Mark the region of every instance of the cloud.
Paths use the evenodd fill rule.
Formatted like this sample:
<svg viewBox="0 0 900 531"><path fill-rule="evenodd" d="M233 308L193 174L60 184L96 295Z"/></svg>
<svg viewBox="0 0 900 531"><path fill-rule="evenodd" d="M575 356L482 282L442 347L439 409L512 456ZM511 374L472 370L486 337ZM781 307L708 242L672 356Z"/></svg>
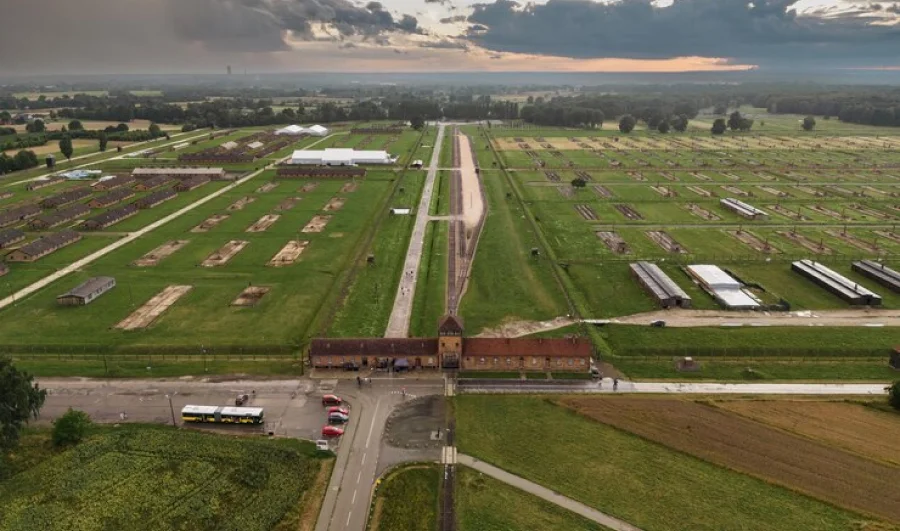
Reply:
<svg viewBox="0 0 900 531"><path fill-rule="evenodd" d="M442 24L465 23L468 17L465 15L458 15L450 17L442 18L438 21Z"/></svg>
<svg viewBox="0 0 900 531"><path fill-rule="evenodd" d="M489 4L475 4L468 20L471 24L466 36L473 42L490 50L583 58L611 57L645 59L665 59L677 57L723 57L738 62L755 62L759 64L790 63L797 60L879 64L896 62L900 45L900 26L885 23L884 15L866 4L854 4L850 12L833 12L824 17L798 14L794 7L798 0L676 0L662 7L651 0L621 0L605 3L582 0L550 0L545 4L521 5L511 0L496 0Z"/></svg>
<svg viewBox="0 0 900 531"><path fill-rule="evenodd" d="M431 41L427 41L419 44L419 47L437 49L448 49L467 50L469 49L469 45L463 41L450 39L440 39L442 40Z"/></svg>

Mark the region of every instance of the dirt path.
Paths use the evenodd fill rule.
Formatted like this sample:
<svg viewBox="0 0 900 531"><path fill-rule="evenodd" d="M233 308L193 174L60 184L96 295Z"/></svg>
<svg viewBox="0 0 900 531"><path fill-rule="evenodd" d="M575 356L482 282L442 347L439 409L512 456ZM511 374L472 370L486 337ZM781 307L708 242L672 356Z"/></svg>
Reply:
<svg viewBox="0 0 900 531"><path fill-rule="evenodd" d="M467 229L475 229L484 215L484 200L481 193L478 174L477 175L469 137L465 135L459 135L460 167L462 202L462 218Z"/></svg>
<svg viewBox="0 0 900 531"><path fill-rule="evenodd" d="M512 338L526 336L532 334L554 330L575 324L577 321L569 317L559 317L548 321L511 321L494 328L485 329L475 337L493 337Z"/></svg>
<svg viewBox="0 0 900 531"><path fill-rule="evenodd" d="M706 310L671 309L643 313L610 319L609 322L618 324L647 325L654 320L665 320L666 326L677 327L724 326L864 326L900 326L900 310L878 309L815 310L811 311L778 312L728 311Z"/></svg>

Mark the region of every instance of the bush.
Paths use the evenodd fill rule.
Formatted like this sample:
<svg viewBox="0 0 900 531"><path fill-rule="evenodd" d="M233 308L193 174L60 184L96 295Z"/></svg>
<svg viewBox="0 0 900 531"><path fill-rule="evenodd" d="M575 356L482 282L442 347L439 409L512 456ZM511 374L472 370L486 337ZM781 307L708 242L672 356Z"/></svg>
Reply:
<svg viewBox="0 0 900 531"><path fill-rule="evenodd" d="M74 445L82 441L92 424L89 415L82 411L70 408L67 412L59 418L53 422L52 441L56 447Z"/></svg>
<svg viewBox="0 0 900 531"><path fill-rule="evenodd" d="M891 407L892 407L896 410L900 411L900 380L893 383L888 389L889 393L889 397L888 401Z"/></svg>

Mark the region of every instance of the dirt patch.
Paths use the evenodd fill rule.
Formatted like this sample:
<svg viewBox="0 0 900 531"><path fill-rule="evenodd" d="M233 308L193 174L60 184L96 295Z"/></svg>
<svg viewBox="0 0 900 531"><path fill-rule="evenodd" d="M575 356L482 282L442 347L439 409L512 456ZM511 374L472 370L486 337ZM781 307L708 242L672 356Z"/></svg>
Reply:
<svg viewBox="0 0 900 531"><path fill-rule="evenodd" d="M767 181L774 181L778 180L774 176L767 174L763 172L754 172L755 176Z"/></svg>
<svg viewBox="0 0 900 531"><path fill-rule="evenodd" d="M645 234L655 243L664 250L671 253L687 254L687 250L673 238L664 231L647 231Z"/></svg>
<svg viewBox="0 0 900 531"><path fill-rule="evenodd" d="M246 307L255 306L262 298L266 294L270 291L270 287L256 286L251 286L246 288L239 294L237 298L232 301L231 306L241 306Z"/></svg>
<svg viewBox="0 0 900 531"><path fill-rule="evenodd" d="M689 203L683 206L689 212L694 215L708 221L716 221L721 220L720 216L696 204L692 203Z"/></svg>
<svg viewBox="0 0 900 531"><path fill-rule="evenodd" d="M313 182L312 183L308 183L299 188L298 191L301 193L307 193L311 192L316 189L319 183Z"/></svg>
<svg viewBox="0 0 900 531"><path fill-rule="evenodd" d="M340 190L340 193L351 193L357 190L358 188L358 183L354 182L348 182L350 183L345 183Z"/></svg>
<svg viewBox="0 0 900 531"><path fill-rule="evenodd" d="M232 211L242 210L246 206L251 203L257 199L254 197L246 196L236 201L226 209Z"/></svg>
<svg viewBox="0 0 900 531"><path fill-rule="evenodd" d="M851 245L862 250L879 254L884 253L884 250L878 246L875 242L869 242L858 238L846 232L834 230L827 230L826 233Z"/></svg>
<svg viewBox="0 0 900 531"><path fill-rule="evenodd" d="M247 241L231 240L201 263L201 266L206 267L215 267L224 265L229 261L245 247L250 243Z"/></svg>
<svg viewBox="0 0 900 531"><path fill-rule="evenodd" d="M813 188L808 186L800 185L794 185L794 189L795 188L803 192L816 197L824 197L828 195L822 190Z"/></svg>
<svg viewBox="0 0 900 531"><path fill-rule="evenodd" d="M296 261L303 252L310 242L304 241L291 240L277 253L272 257L268 263L269 266L276 267L291 265Z"/></svg>
<svg viewBox="0 0 900 531"><path fill-rule="evenodd" d="M300 197L289 197L281 201L275 208L275 210L280 211L284 211L293 209L294 207L301 199Z"/></svg>
<svg viewBox="0 0 900 531"><path fill-rule="evenodd" d="M508 338L521 337L547 331L559 329L576 323L569 317L558 317L548 321L540 321L518 320L514 318L508 318L499 326L492 328L486 328L475 337L504 338Z"/></svg>
<svg viewBox="0 0 900 531"><path fill-rule="evenodd" d="M264 232L280 218L280 215L274 214L269 214L263 216L252 225L246 229L246 232L254 233L257 232Z"/></svg>
<svg viewBox="0 0 900 531"><path fill-rule="evenodd" d="M593 208L588 205L578 204L573 206L579 214L585 219L591 221L598 219L597 215Z"/></svg>
<svg viewBox="0 0 900 531"><path fill-rule="evenodd" d="M812 441L790 434L715 408L684 400L653 400L637 398L611 399L573 398L562 400L562 404L590 418L708 461L826 500L839 506L895 521L900 520L900 494L895 487L900 481L900 468L879 463Z"/></svg>
<svg viewBox="0 0 900 531"><path fill-rule="evenodd" d="M312 218L303 228L300 232L309 233L315 233L322 232L330 221L331 216L323 216L317 215Z"/></svg>
<svg viewBox="0 0 900 531"><path fill-rule="evenodd" d="M345 203L346 199L341 197L335 197L330 199L323 209L325 211L336 211L341 209Z"/></svg>
<svg viewBox="0 0 900 531"><path fill-rule="evenodd" d="M713 179L712 178L704 174L696 172L692 172L691 175L696 178L703 181L710 181Z"/></svg>
<svg viewBox="0 0 900 531"><path fill-rule="evenodd" d="M208 231L216 226L225 220L228 219L229 215L220 214L216 214L208 218L197 226L191 229L191 232L199 233Z"/></svg>
<svg viewBox="0 0 900 531"><path fill-rule="evenodd" d="M443 396L435 395L428 395L406 401L394 410L388 418L385 429L385 440L390 446L405 448L438 448L443 446L446 442L443 429L446 412L446 405Z"/></svg>
<svg viewBox="0 0 900 531"><path fill-rule="evenodd" d="M632 220L644 220L643 216L632 207L628 205L621 204L617 204L613 207L627 219Z"/></svg>
<svg viewBox="0 0 900 531"><path fill-rule="evenodd" d="M734 231L727 231L727 232L746 245L759 252L769 254L777 254L781 252L769 244L768 242L749 232L744 230L738 230Z"/></svg>
<svg viewBox="0 0 900 531"><path fill-rule="evenodd" d="M900 441L900 424L893 415L869 409L861 405L841 402L828 402L801 400L737 400L717 402L716 406L782 429L803 435L811 439L824 441L845 450L900 466L900 457L896 450L896 441Z"/></svg>
<svg viewBox="0 0 900 531"><path fill-rule="evenodd" d="M595 234L611 251L617 254L630 254L630 249L626 242L615 232L609 231L597 231Z"/></svg>
<svg viewBox="0 0 900 531"><path fill-rule="evenodd" d="M574 187L573 189L571 186L557 186L556 189L560 194L563 198L569 199L573 198L575 195Z"/></svg>
<svg viewBox="0 0 900 531"><path fill-rule="evenodd" d="M189 292L193 287L189 285L173 285L167 287L123 320L116 325L116 328L127 330L133 330L147 327L172 305Z"/></svg>
<svg viewBox="0 0 900 531"><path fill-rule="evenodd" d="M691 191L703 197L714 197L717 195L713 192L698 186L688 186L687 188Z"/></svg>
<svg viewBox="0 0 900 531"><path fill-rule="evenodd" d="M779 231L778 234L793 242L798 244L810 251L819 254L832 254L832 250L826 246L821 242L816 242L805 236L796 232L790 231Z"/></svg>
<svg viewBox="0 0 900 531"><path fill-rule="evenodd" d="M722 185L721 188L725 190L734 195L745 197L752 197L753 195L752 193L740 189L736 187L726 185Z"/></svg>
<svg viewBox="0 0 900 531"><path fill-rule="evenodd" d="M811 219L798 211L793 211L781 205L775 205L769 205L768 209L769 208L773 211L779 214L794 220L799 221L808 221Z"/></svg>
<svg viewBox="0 0 900 531"><path fill-rule="evenodd" d="M762 185L758 185L757 188L765 192L778 197L790 197L790 194L782 190L775 189L771 187Z"/></svg>
<svg viewBox="0 0 900 531"><path fill-rule="evenodd" d="M150 267L155 266L163 259L169 256L182 248L190 242L187 240L174 240L165 243L149 252L140 258L134 261L133 265L140 267Z"/></svg>
<svg viewBox="0 0 900 531"><path fill-rule="evenodd" d="M679 181L679 179L674 175L668 172L660 172L660 175L664 178L670 181Z"/></svg>
<svg viewBox="0 0 900 531"><path fill-rule="evenodd" d="M592 187L596 193L601 197L606 198L612 198L613 194L611 190L606 187L602 185L596 185Z"/></svg>
<svg viewBox="0 0 900 531"><path fill-rule="evenodd" d="M269 182L260 187L255 191L258 193L265 193L270 191L277 187L279 183L271 182Z"/></svg>
<svg viewBox="0 0 900 531"><path fill-rule="evenodd" d="M634 180L644 182L642 181L647 181L647 179L642 173L638 172L628 172L629 177L633 178Z"/></svg>
<svg viewBox="0 0 900 531"><path fill-rule="evenodd" d="M828 208L821 205L814 204L807 206L810 210L837 219L846 219L846 217L840 213Z"/></svg>
<svg viewBox="0 0 900 531"><path fill-rule="evenodd" d="M720 172L722 175L731 180L736 181L740 181L741 177L734 174L724 172ZM731 161L721 161L724 163L728 163Z"/></svg>
<svg viewBox="0 0 900 531"><path fill-rule="evenodd" d="M678 193L674 189L670 187L659 185L655 185L650 187L659 194L664 197L677 197Z"/></svg>
<svg viewBox="0 0 900 531"><path fill-rule="evenodd" d="M879 236L880 236L892 241L896 243L900 243L900 234L895 233L890 231L882 230L877 230L873 232Z"/></svg>
<svg viewBox="0 0 900 531"><path fill-rule="evenodd" d="M893 217L882 212L859 204L850 204L849 208L865 216L869 217L884 220Z"/></svg>

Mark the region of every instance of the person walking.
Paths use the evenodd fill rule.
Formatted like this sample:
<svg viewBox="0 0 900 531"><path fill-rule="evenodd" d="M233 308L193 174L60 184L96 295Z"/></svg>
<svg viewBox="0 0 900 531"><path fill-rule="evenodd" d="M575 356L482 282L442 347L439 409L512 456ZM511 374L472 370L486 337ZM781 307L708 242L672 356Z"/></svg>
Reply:
<svg viewBox="0 0 900 531"><path fill-rule="evenodd" d="M619 382L619 379L618 378L614 378L613 385L613 390L616 391L617 391Z"/></svg>

